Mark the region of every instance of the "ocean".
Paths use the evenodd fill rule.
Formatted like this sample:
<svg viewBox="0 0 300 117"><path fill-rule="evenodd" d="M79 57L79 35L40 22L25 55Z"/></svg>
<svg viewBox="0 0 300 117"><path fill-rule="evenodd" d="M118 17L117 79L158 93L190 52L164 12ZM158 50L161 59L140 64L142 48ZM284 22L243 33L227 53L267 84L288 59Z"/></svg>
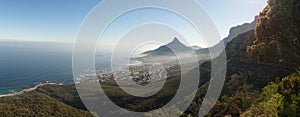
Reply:
<svg viewBox="0 0 300 117"><path fill-rule="evenodd" d="M59 83L70 84L74 83L73 79L72 68L72 44L55 44L33 43L0 43L0 95L14 93L20 91L24 89L30 88L40 83ZM107 57L107 55L103 55L95 58L101 58L101 62L96 60L97 68L95 69L110 69L110 57Z"/></svg>

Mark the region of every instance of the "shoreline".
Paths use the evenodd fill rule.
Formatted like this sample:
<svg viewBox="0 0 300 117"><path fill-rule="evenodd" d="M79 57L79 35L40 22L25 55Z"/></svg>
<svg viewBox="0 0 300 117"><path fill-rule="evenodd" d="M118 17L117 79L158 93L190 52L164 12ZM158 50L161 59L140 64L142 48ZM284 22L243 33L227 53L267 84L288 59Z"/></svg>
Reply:
<svg viewBox="0 0 300 117"><path fill-rule="evenodd" d="M42 83L40 84L39 84L34 87L21 90L21 91L9 94L0 95L0 98L4 97L8 97L20 95L26 93L31 92L35 90L40 87L47 85L65 85L61 83L57 84L59 83Z"/></svg>

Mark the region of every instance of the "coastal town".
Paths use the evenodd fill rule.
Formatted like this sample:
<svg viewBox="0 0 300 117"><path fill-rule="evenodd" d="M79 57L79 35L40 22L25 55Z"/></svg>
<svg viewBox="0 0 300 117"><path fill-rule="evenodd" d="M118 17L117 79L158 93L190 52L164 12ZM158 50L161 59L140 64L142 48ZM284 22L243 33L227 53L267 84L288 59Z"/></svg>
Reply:
<svg viewBox="0 0 300 117"><path fill-rule="evenodd" d="M147 84L151 82L152 81L159 81L167 79L171 77L170 71L174 71L174 69L179 68L179 63L175 61L170 61L158 64L159 63L153 62L148 62L142 61L144 62L140 62L137 64L127 65L123 65L121 70L111 71L113 70L98 70L94 73L93 70L87 70L84 75L78 76L80 77L75 78L75 83L79 83L83 81L96 82L94 81L106 84L110 84L118 80L121 81L134 81L136 84L141 85ZM96 78L92 76L97 76L97 80L94 79Z"/></svg>
<svg viewBox="0 0 300 117"><path fill-rule="evenodd" d="M153 80L159 81L160 80L164 80L168 78L168 71L169 71L177 65L175 62L169 62L164 64L160 64L148 63L141 62L140 64L130 65L127 66L123 68L123 70L118 71L100 70L96 72L97 77L99 78L99 82L106 83L104 82L109 82L112 80L132 80L138 84L140 85L149 83L150 82Z"/></svg>

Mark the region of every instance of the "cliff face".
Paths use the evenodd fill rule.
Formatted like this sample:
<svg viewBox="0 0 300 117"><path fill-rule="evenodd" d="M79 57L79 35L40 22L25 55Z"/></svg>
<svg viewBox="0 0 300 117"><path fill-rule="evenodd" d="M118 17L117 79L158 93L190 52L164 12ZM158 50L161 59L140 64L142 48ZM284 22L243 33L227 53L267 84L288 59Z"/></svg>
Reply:
<svg viewBox="0 0 300 117"><path fill-rule="evenodd" d="M255 89L261 89L271 81L273 81L278 77L282 78L283 77L292 73L293 73L293 70L277 64L271 63L260 62L254 57L250 55L247 51L247 46L251 45L256 39L254 34L254 30L252 30L238 36L228 43L226 48L227 60L228 61L227 66L227 76L229 79L232 75L237 74L242 75L246 78L248 83L253 85Z"/></svg>
<svg viewBox="0 0 300 117"><path fill-rule="evenodd" d="M245 23L245 24L234 27L231 28L229 33L228 37L227 37L224 39L223 40L225 44L229 43L231 41L239 35L255 29L256 28L257 20L258 22L258 18L257 15L254 19L254 21L250 23Z"/></svg>

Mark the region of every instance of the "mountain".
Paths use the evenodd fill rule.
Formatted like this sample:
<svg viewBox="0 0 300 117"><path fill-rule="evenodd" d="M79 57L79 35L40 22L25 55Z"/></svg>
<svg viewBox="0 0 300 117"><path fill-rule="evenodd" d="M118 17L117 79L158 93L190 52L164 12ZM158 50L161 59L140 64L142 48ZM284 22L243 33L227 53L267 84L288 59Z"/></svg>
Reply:
<svg viewBox="0 0 300 117"><path fill-rule="evenodd" d="M209 48L202 48L198 46L193 46L189 47L183 44L175 37L172 42L171 42L166 45L162 46L157 49L149 51L143 53L141 54L148 55L169 55L173 53L173 51L169 48L171 48L177 51L178 52L184 52L192 50L196 50L196 53L199 54L203 54L208 55L209 53ZM258 17L257 15L254 19L254 21L250 23L246 23L241 25L239 25L230 29L230 33L229 33L228 37L227 37L223 39L225 46L231 41L239 35L255 29L258 21Z"/></svg>
<svg viewBox="0 0 300 117"><path fill-rule="evenodd" d="M297 72L299 68L299 52L300 47L299 38L299 9L300 4L299 0L268 0L269 4L259 17L258 28L254 29L245 32L237 35L233 39L228 38L226 50L227 62L226 81L221 96L211 111L206 116L277 116L299 116L300 108L299 88L300 80L300 74ZM80 99L76 92L75 85L65 86L48 86L37 88L34 92L28 92L21 95L0 98L0 115L5 116L90 116L79 101ZM166 80L166 90L160 89L161 95L156 95L153 97L141 99L138 97L127 97L127 94L116 92L123 90L114 85L110 86L104 86L103 89L108 91L108 96L113 95L115 104L120 104L130 109L137 110L144 113L144 108L157 109L157 105L165 105L161 102L167 102L173 98L173 93L176 94L180 83L180 76L181 72L175 70L171 73L176 77ZM199 110L210 82L210 76L212 73L210 70L212 64L210 60L200 66L201 79L197 95L188 109L184 112L182 112L182 116L198 116ZM183 45L176 37L172 42L155 50L146 52L150 54L164 53L165 54L172 52L167 46L179 48L182 52L193 48ZM170 112L158 113L160 115L166 115L175 111ZM218 56L214 62L218 63Z"/></svg>
<svg viewBox="0 0 300 117"><path fill-rule="evenodd" d="M249 23L247 23L233 27L230 29L230 35L229 33L228 37L224 38L223 41L225 45L226 46L228 46L226 45L232 41L232 40L240 35L242 35L242 34L250 31L255 29L256 27L256 25L258 21L258 16L256 16L253 22ZM199 54L201 54L209 57L210 55L209 56L210 52L209 54L210 49L213 49L214 47L215 46L208 48L202 48L196 49L196 53Z"/></svg>
<svg viewBox="0 0 300 117"><path fill-rule="evenodd" d="M175 37L172 42L171 42L156 49L155 50L147 51L141 54L148 55L171 55L175 53L173 52L179 53L183 53L189 51L193 51L193 48L191 47L189 47L185 45L181 42Z"/></svg>
<svg viewBox="0 0 300 117"><path fill-rule="evenodd" d="M256 61L258 60L247 52L247 47L253 43L256 39L255 34L253 29L247 32L239 35L227 44L227 46L224 52L226 52L227 60L226 78L222 93L219 100L213 108L208 114L208 116L223 116L227 115L236 116L240 116L241 112L244 112L248 110L260 91L271 82L284 77L291 74L295 72L295 69L290 69L280 65L276 64L262 62ZM193 111L194 108L197 108L197 105L200 106L207 89L208 85L210 81L211 67L211 61L208 61L200 65L200 72L201 80L199 85L200 87L194 102L201 102L198 104L194 104L196 107L191 107L186 111L187 115L190 114L197 117L198 111ZM218 63L221 58L218 57L213 59L214 63Z"/></svg>
<svg viewBox="0 0 300 117"><path fill-rule="evenodd" d="M225 45L233 39L239 35L255 29L256 28L257 20L258 22L258 17L256 16L253 22L249 23L246 23L242 25L239 25L230 29L230 31L228 37L224 38L223 40L225 44Z"/></svg>
<svg viewBox="0 0 300 117"><path fill-rule="evenodd" d="M195 46L191 46L192 49L197 50L203 49L203 48L196 45Z"/></svg>
<svg viewBox="0 0 300 117"><path fill-rule="evenodd" d="M232 39L228 38L226 49L227 61L227 71L225 85L223 89L222 95L215 106L207 116L295 116L299 115L300 109L299 98L296 98L299 93L299 79L300 53L299 49L300 45L299 41L300 37L300 17L300 0L269 0L268 5L260 15L256 17L257 27L249 31L239 35ZM209 68L210 61L201 66L205 65L208 70ZM202 102L203 98L200 98L194 102Z"/></svg>
<svg viewBox="0 0 300 117"><path fill-rule="evenodd" d="M209 48L204 48L196 50L196 53L199 54L209 54Z"/></svg>
<svg viewBox="0 0 300 117"><path fill-rule="evenodd" d="M228 66L227 73L229 77L234 74L243 74L246 78L247 76L248 82L249 84L253 84L254 87L258 89L262 88L267 85L270 81L274 81L277 77L281 78L286 76L294 72L294 70L292 69L286 68L285 66L281 66L277 64L268 63L256 61L258 60L247 52L247 47L253 43L256 39L255 35L254 30L252 30L238 36L235 38L230 42L228 44L226 48L227 60L228 61L227 66Z"/></svg>

